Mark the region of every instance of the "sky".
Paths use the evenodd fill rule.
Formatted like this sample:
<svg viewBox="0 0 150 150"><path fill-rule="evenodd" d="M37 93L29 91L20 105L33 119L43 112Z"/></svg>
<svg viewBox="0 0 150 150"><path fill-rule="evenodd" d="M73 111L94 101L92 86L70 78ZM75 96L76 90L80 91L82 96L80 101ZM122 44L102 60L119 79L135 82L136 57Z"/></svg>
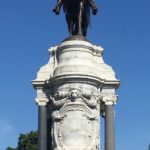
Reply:
<svg viewBox="0 0 150 150"><path fill-rule="evenodd" d="M5 150L6 147L10 146L15 147L17 144L17 138L20 133L26 133L37 128L37 107L34 101L35 97L35 92L30 81L36 78L36 74L40 67L48 62L49 57L48 53L48 49L52 46L60 44L62 40L68 37L67 25L62 10L59 16L54 15L52 9L56 2L55 0L0 0L0 86L0 150ZM104 49L104 53L103 57L105 62L113 67L117 78L121 80L120 88L116 91L119 98L117 105L115 106L116 146L116 150L146 150L150 141L150 59L150 0L95 0L97 6L99 10L97 16L91 16L91 24L89 29L87 38L94 44L102 46ZM102 133L100 138L104 138Z"/></svg>

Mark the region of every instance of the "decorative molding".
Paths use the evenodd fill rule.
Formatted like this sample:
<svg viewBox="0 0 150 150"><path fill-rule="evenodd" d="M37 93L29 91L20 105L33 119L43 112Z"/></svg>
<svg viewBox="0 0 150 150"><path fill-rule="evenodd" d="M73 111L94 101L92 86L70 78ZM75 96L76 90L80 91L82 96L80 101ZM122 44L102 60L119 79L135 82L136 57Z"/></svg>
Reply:
<svg viewBox="0 0 150 150"><path fill-rule="evenodd" d="M101 96L99 96L97 92L93 89L75 88L62 88L56 92L53 96L51 94L50 99L52 103L56 108L53 112L52 114L53 126L52 124L53 149L58 150L80 149L82 150L86 149L87 150L99 150L99 118L100 106L99 108ZM74 141L74 136L78 138Z"/></svg>
<svg viewBox="0 0 150 150"><path fill-rule="evenodd" d="M77 102L71 102L65 103L63 107L60 109L54 112L53 113L53 124L52 129L53 145L53 149L60 150L79 149L79 148L82 150L86 149L87 150L98 150L99 140L98 142L99 137L98 132L99 134L99 122L98 118L99 118L91 109L87 107L84 103L76 101ZM74 141L74 137L78 138ZM84 125L84 129L83 127Z"/></svg>
<svg viewBox="0 0 150 150"><path fill-rule="evenodd" d="M70 102L77 102L77 101L85 103L88 107L92 108L96 108L97 106L98 104L99 106L99 101L101 100L101 96L97 94L95 94L92 92L87 91L83 91L80 89L75 88L71 88L67 90L63 89L61 91L57 91L55 95L53 96L50 95L50 99L52 102L54 106L58 107L62 107L65 103Z"/></svg>
<svg viewBox="0 0 150 150"><path fill-rule="evenodd" d="M106 103L104 104L107 105L115 105L118 99L118 96L114 95L107 95L102 97L102 102Z"/></svg>
<svg viewBox="0 0 150 150"><path fill-rule="evenodd" d="M49 101L49 100L46 93L45 92L42 88L38 89L40 88L37 88L37 96L35 100L35 103L36 101L37 105L42 106L46 106Z"/></svg>
<svg viewBox="0 0 150 150"><path fill-rule="evenodd" d="M93 54L99 57L101 57L103 53L104 50L101 46L93 45L94 50L95 50Z"/></svg>
<svg viewBox="0 0 150 150"><path fill-rule="evenodd" d="M58 48L58 46L53 46L49 48L49 51L50 55L54 56Z"/></svg>

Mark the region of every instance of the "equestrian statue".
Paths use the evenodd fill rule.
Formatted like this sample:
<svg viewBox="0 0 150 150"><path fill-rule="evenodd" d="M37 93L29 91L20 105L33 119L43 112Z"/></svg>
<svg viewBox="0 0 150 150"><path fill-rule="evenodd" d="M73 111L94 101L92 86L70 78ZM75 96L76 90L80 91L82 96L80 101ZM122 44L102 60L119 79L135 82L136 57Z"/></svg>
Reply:
<svg viewBox="0 0 150 150"><path fill-rule="evenodd" d="M63 6L63 9L66 17L66 21L68 25L69 34L70 36L75 35L81 35L85 37L86 37L87 33L87 29L90 22L90 7L94 16L95 15L96 15L98 10L94 2L94 0L58 0L56 5L53 9L53 13L54 11L57 16L60 12L61 7Z"/></svg>

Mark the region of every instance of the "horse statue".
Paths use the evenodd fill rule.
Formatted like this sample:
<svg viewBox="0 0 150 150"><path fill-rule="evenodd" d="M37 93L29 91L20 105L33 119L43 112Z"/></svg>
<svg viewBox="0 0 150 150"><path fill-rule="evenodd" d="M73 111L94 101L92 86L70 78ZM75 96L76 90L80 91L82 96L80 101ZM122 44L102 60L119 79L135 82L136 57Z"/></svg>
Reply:
<svg viewBox="0 0 150 150"><path fill-rule="evenodd" d="M57 4L54 8L53 10L56 14L57 15L59 14L61 7L63 4L63 9L66 17L66 21L68 25L69 36L76 35L81 35L86 37L87 33L87 29L90 22L90 8L92 9L93 15L96 15L97 11L97 9L94 3L94 0L58 0Z"/></svg>

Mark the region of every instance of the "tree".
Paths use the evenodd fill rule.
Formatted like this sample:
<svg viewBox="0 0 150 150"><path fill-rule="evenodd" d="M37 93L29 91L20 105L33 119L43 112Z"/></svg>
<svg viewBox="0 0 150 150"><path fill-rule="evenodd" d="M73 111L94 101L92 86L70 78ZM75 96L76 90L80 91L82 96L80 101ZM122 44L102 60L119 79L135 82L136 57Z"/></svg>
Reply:
<svg viewBox="0 0 150 150"><path fill-rule="evenodd" d="M5 150L16 150L18 149L14 148L9 147Z"/></svg>
<svg viewBox="0 0 150 150"><path fill-rule="evenodd" d="M18 144L16 148L13 148L9 147L5 150L36 150L37 144L37 131L32 131L26 134L20 134L18 140Z"/></svg>
<svg viewBox="0 0 150 150"><path fill-rule="evenodd" d="M148 150L150 150L150 145L149 143Z"/></svg>

